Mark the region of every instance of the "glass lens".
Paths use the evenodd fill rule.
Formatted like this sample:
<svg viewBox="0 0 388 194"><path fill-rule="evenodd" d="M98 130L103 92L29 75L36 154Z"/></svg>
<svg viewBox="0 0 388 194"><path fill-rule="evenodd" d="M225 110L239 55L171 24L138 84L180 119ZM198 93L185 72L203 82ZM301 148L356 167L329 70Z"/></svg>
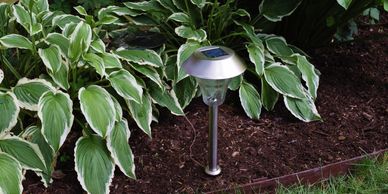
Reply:
<svg viewBox="0 0 388 194"><path fill-rule="evenodd" d="M227 89L230 79L213 80L197 78L197 81L200 87L202 95L203 100L205 104L210 105L214 103L218 105L222 104L224 102Z"/></svg>

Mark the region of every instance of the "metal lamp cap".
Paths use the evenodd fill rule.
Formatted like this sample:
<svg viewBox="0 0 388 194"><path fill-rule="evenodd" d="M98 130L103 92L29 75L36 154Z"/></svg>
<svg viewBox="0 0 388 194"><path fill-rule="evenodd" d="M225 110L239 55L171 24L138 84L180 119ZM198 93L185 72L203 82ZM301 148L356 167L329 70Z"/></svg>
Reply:
<svg viewBox="0 0 388 194"><path fill-rule="evenodd" d="M193 76L198 78L216 80L223 79L227 79L235 77L241 74L245 71L246 67L242 60L240 59L232 49L226 47L220 46L206 46L198 49L184 62L182 66L186 73Z"/></svg>

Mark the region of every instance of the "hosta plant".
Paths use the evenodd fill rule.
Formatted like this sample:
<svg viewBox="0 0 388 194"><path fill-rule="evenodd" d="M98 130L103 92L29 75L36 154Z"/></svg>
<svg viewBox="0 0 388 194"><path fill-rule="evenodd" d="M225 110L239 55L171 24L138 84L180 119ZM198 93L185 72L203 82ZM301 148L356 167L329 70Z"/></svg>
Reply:
<svg viewBox="0 0 388 194"><path fill-rule="evenodd" d="M166 60L165 75L170 81L181 106L185 108L197 94L197 83L182 70L181 65L198 47L210 45L221 45L230 47L235 50L246 59L248 66L248 72L232 81L229 88L233 90L238 90L241 104L248 116L253 119L259 119L262 107L268 110L272 110L280 97L289 111L297 118L305 122L321 120L313 101L317 98L317 93L319 82L319 73L308 60L304 53L294 46L288 44L284 38L271 34L262 34L258 28L254 28L253 24L264 17L273 21L279 21L293 12L299 5L301 1L277 1L263 0L260 5L259 14L254 16L245 10L238 7L238 2L233 0L220 1L192 0L151 0L138 2L127 2L123 4L130 10L125 13L130 24L162 33L167 38L166 49L161 55ZM109 9L118 9L116 6Z"/></svg>
<svg viewBox="0 0 388 194"><path fill-rule="evenodd" d="M0 3L0 65L0 175L0 193L22 193L21 181L25 170L32 170L42 177L43 184L47 185L52 181L51 174L55 168L56 158L60 153L60 149L71 130L82 130L82 135L75 144L75 169L82 187L89 193L108 193L116 165L128 177L135 178L134 158L128 143L130 132L127 120L132 118L140 129L151 137L151 122L157 119L157 104L168 108L176 115L184 114L174 93L165 87L163 70L165 65L158 53L152 50L110 50L103 41L106 37L107 30L122 25L118 18L101 10L96 17L91 16L81 7L74 7L80 16L49 11L47 0L21 0L16 4ZM120 9L109 13L121 14Z"/></svg>

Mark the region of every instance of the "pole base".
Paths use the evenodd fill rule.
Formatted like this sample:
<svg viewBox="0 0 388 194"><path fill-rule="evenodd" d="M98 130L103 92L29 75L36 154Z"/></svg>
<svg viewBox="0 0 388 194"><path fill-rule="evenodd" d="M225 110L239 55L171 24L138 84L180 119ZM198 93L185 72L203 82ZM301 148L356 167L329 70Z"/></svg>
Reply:
<svg viewBox="0 0 388 194"><path fill-rule="evenodd" d="M221 169L217 164L217 168L214 170L210 170L208 165L207 167L206 165L205 172L206 174L210 176L216 176L220 175L221 171Z"/></svg>

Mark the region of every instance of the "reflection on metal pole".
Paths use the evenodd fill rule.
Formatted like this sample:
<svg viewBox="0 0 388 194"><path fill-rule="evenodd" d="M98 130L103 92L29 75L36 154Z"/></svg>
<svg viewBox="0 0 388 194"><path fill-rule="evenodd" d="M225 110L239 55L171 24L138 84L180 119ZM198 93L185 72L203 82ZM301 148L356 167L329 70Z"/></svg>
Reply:
<svg viewBox="0 0 388 194"><path fill-rule="evenodd" d="M218 120L218 104L217 99L212 99L210 103L209 104L209 140L208 151L209 155L208 160L208 165L205 170L206 174L213 176L217 176L221 173L221 169L218 165L217 156L217 136L218 124L217 126Z"/></svg>

